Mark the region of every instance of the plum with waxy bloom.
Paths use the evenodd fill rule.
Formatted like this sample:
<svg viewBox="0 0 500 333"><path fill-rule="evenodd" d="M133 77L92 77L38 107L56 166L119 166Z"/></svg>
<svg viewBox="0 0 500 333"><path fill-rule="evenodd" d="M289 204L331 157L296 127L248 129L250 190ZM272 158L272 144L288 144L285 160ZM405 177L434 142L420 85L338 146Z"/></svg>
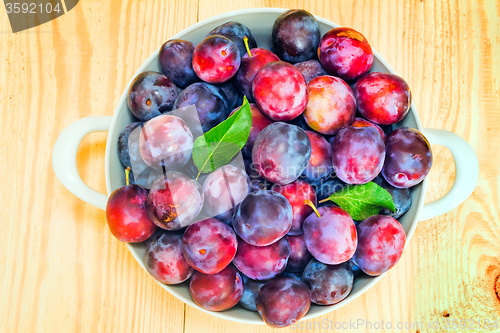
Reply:
<svg viewBox="0 0 500 333"><path fill-rule="evenodd" d="M287 235L286 237L289 244L291 248L291 250L287 265L286 270L290 272L302 272L312 258L311 254L309 252L305 243L303 235L299 235L295 236Z"/></svg>
<svg viewBox="0 0 500 333"><path fill-rule="evenodd" d="M191 105L195 105L197 112L196 116L192 114L184 115L180 115L192 128L201 123L201 125L203 132L207 132L214 127L227 118L229 111L227 97L221 88L204 82L197 82L185 88L179 95L174 104L174 109L177 109ZM204 133L193 133L198 136Z"/></svg>
<svg viewBox="0 0 500 333"><path fill-rule="evenodd" d="M221 35L229 39L234 42L238 46L239 51L242 58L246 52L244 41L245 35L248 39L249 48L256 48L257 44L255 39L250 30L246 26L241 23L237 22L228 22L217 27L208 33L207 36L217 35Z"/></svg>
<svg viewBox="0 0 500 333"><path fill-rule="evenodd" d="M350 126L341 130L336 137L332 145L332 161L335 172L340 179L349 184L364 184L372 180L379 174L383 167L386 154L384 141L377 130L372 127L354 127Z"/></svg>
<svg viewBox="0 0 500 333"><path fill-rule="evenodd" d="M136 128L141 127L142 129L143 122L133 122L126 126L120 133L117 146L118 154L121 163L126 167L132 167L131 159L129 149L129 139L130 135Z"/></svg>
<svg viewBox="0 0 500 333"><path fill-rule="evenodd" d="M244 290L243 295L239 303L245 308L249 310L257 312L256 304L255 303L258 293L260 289L265 283L260 281L255 281L249 278L242 274L244 283Z"/></svg>
<svg viewBox="0 0 500 333"><path fill-rule="evenodd" d="M284 185L292 182L298 178L303 172L307 166L311 155L311 144L306 132L294 125L288 124L281 122L277 122L267 126L259 135L256 140L252 152L252 158L253 164L257 172L267 180L275 184Z"/></svg>
<svg viewBox="0 0 500 333"><path fill-rule="evenodd" d="M284 236L291 228L293 216L292 207L286 198L282 195L274 191L259 191L248 194L238 207L235 214L233 222L233 227L237 235L243 239L247 243L257 246L266 246L275 242Z"/></svg>
<svg viewBox="0 0 500 333"><path fill-rule="evenodd" d="M307 248L314 258L323 263L335 265L346 261L350 259L356 250L358 239L354 222L347 212L338 207L332 206L322 206L317 209L321 217L319 217L313 212L304 222L303 228L304 234L304 238Z"/></svg>
<svg viewBox="0 0 500 333"><path fill-rule="evenodd" d="M166 284L177 284L185 281L191 277L194 271L194 270L186 261L182 254L182 235L178 233L163 232L154 240L147 247L144 259L144 263L147 270L157 281Z"/></svg>
<svg viewBox="0 0 500 333"><path fill-rule="evenodd" d="M159 54L159 60L163 73L173 81L178 87L185 87L200 80L193 69L192 62L193 54L195 47L193 43L189 41L176 39L170 39L161 46Z"/></svg>
<svg viewBox="0 0 500 333"><path fill-rule="evenodd" d="M141 156L146 164L161 171L164 166L167 170L177 170L183 167L189 160L191 156L194 140L192 133L187 125L181 118L171 115L161 115L147 122L142 129L139 138L139 147Z"/></svg>
<svg viewBox="0 0 500 333"><path fill-rule="evenodd" d="M245 171L238 167L231 165L225 165L211 173L204 181L203 188L205 207L206 212L211 216L216 216L223 214L226 219L231 219L234 213L234 209L243 201L250 192L249 180Z"/></svg>
<svg viewBox="0 0 500 333"><path fill-rule="evenodd" d="M302 318L309 311L311 300L311 296L309 288L301 281L292 277L280 277L265 284L259 291L256 301L256 307L259 313L267 324L272 327L278 328L292 325Z"/></svg>

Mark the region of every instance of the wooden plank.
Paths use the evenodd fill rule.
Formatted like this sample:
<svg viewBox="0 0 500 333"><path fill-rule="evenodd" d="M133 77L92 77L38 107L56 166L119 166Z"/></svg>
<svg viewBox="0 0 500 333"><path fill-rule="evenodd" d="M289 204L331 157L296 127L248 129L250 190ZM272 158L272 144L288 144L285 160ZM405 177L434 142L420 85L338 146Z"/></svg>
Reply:
<svg viewBox="0 0 500 333"><path fill-rule="evenodd" d="M103 212L77 199L54 178L51 162L51 151L58 134L67 126L81 117L112 114L124 87L142 62L163 42L175 33L203 19L232 10L255 7L304 8L315 14L361 31L370 42L409 83L424 126L450 130L464 137L477 151L480 162L480 178L478 186L468 201L448 214L420 223L401 261L379 284L355 301L314 321L345 322L352 320L404 322L423 321L425 332L429 321L494 319L500 317L500 300L495 292L496 280L500 273L500 222L499 215L500 158L500 65L495 56L500 53L500 6L495 0L443 2L439 1L340 0L297 1L229 0L213 1L96 1L83 0L69 13L53 21L25 32L11 34L5 11L0 10L0 108L2 115L0 125L0 150L2 189L0 193L0 332L268 332L273 330L264 326L255 327L221 320L184 305L159 287L137 264L124 245L115 240L108 232ZM103 169L106 134L92 134L83 140L78 153L79 169L84 181L96 190L105 191ZM433 147L435 163L430 175L427 202L439 198L450 188L454 178L454 167L450 153L442 147Z"/></svg>
<svg viewBox="0 0 500 333"><path fill-rule="evenodd" d="M2 90L1 97L2 120L1 133L4 141L0 147L2 177L6 191L2 191L1 227L1 268L0 332L178 332L183 330L184 304L163 290L140 268L126 248L109 233L103 211L86 204L67 191L54 176L51 162L52 148L58 135L67 126L84 116L112 115L122 92L135 71L155 49L175 33L195 23L197 19L197 0L180 2L174 1L150 1L146 3L133 1L82 1L69 13L56 20L25 32L14 34L8 32L5 10L0 10L1 22L0 48L2 55L0 62ZM106 134L89 135L81 143L78 154L79 170L84 181L98 191L106 191L103 171Z"/></svg>

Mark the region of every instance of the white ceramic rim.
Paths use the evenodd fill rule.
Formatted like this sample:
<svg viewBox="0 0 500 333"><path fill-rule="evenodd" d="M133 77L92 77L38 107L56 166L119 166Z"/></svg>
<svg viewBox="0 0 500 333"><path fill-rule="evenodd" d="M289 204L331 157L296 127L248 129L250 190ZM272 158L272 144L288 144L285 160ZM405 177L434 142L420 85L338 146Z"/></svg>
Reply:
<svg viewBox="0 0 500 333"><path fill-rule="evenodd" d="M192 25L171 37L171 39L181 38L182 35L212 22L224 19L230 20L234 15L245 14L272 13L279 14L288 9L276 8L252 8L227 12L204 20ZM371 281L357 291L351 293L346 299L339 303L328 306L324 306L322 310L318 311L313 315L309 313L301 320L308 320L323 315L341 307L354 300L376 284L386 273L373 277ZM121 97L115 110L107 138L109 143L114 136L114 132L122 129L117 129L115 125L122 106L126 101L127 92L130 85L135 77L146 69L146 68L157 56L160 48L157 48L139 68L129 82ZM196 305L192 300L181 295L175 290L166 285L156 282L160 285L174 296L189 305L209 314L223 319L250 324L264 324L264 322L255 318L243 319L235 318L223 312L214 312L206 310ZM418 224L418 218L423 208L427 186L427 177L421 184L421 192L417 202L417 209L409 230L407 234L405 249L411 238ZM105 176L108 195L113 191L110 180L110 172L109 157L111 153L111 145L107 143L105 155ZM411 110L418 130L423 132L423 128L414 103L412 103ZM374 55L387 69L391 73L397 74L393 69L377 51L373 50ZM134 257L141 266L145 269L142 257L138 255L132 245L127 243L127 246ZM341 26L321 17L315 16L318 21L333 28Z"/></svg>

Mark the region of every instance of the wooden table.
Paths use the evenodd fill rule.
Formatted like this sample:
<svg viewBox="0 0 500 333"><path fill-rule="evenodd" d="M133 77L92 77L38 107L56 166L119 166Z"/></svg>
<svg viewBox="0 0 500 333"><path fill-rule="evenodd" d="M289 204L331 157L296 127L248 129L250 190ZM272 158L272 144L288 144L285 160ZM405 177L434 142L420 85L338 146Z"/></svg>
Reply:
<svg viewBox="0 0 500 333"><path fill-rule="evenodd" d="M2 189L0 193L0 332L271 332L269 327L238 324L218 319L185 305L160 288L135 261L124 245L111 236L106 225L104 212L81 201L64 188L54 175L51 162L52 149L58 135L66 126L85 116L111 115L123 90L135 71L157 47L174 34L200 20L231 10L254 7L304 8L315 14L361 31L370 42L409 83L424 126L453 131L468 140L477 152L480 163L480 179L475 192L463 205L445 215L420 223L400 262L382 281L362 296L339 310L317 319L343 323L362 319L373 322L424 322L423 329L391 330L387 331L428 331L428 322L458 319L499 319L500 265L500 91L500 4L494 0L474 1L350 1L170 0L156 1L82 0L75 9L54 21L21 33L11 34L5 10L0 9L0 81L1 139L0 152ZM80 145L78 156L79 171L84 181L98 191L106 191L103 169L106 133L87 136ZM440 197L450 188L454 178L454 164L450 153L437 145L434 149L435 163L431 171L427 202ZM290 332L298 330L284 329L279 332Z"/></svg>

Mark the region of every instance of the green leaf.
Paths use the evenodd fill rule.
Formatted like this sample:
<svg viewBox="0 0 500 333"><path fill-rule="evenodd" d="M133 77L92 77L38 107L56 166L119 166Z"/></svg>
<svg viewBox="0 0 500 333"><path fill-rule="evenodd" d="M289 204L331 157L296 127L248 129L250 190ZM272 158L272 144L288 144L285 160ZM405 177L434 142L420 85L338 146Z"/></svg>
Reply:
<svg viewBox="0 0 500 333"><path fill-rule="evenodd" d="M250 133L252 122L252 115L250 106L245 96L242 105L237 111L224 121L195 140L193 148L193 161L199 171L198 176L202 173L207 173L212 172L230 162L233 157L243 148L247 141Z"/></svg>
<svg viewBox="0 0 500 333"><path fill-rule="evenodd" d="M373 182L370 182L365 184L356 186L349 186L331 195L322 201L331 200L343 209L355 220L364 220L371 216L378 215L380 210L385 208L390 210L395 211L395 206L392 197L389 192Z"/></svg>

